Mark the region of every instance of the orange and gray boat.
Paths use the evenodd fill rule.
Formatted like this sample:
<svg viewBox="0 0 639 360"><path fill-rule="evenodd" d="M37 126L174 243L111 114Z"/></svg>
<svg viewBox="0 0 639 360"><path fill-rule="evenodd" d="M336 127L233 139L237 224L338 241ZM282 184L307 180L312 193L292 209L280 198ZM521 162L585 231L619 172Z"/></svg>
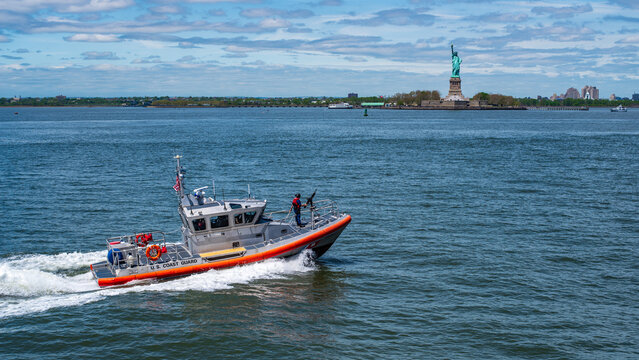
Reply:
<svg viewBox="0 0 639 360"><path fill-rule="evenodd" d="M184 276L213 269L222 269L266 260L272 258L283 258L296 255L308 249L314 257L319 257L330 248L351 220L351 216L340 212L335 202L328 200L313 201L314 194L308 198L302 212L302 224L298 225L291 210L265 213L267 201L254 199L250 194L245 199L220 200L206 195L207 186L186 193L183 185L185 173L180 164L180 156L176 156L177 161L175 189L179 199L178 213L182 222L182 243L167 243L165 233L158 231L146 231L107 239L107 260L90 265L92 273L101 287L121 285L137 281L145 281Z"/></svg>

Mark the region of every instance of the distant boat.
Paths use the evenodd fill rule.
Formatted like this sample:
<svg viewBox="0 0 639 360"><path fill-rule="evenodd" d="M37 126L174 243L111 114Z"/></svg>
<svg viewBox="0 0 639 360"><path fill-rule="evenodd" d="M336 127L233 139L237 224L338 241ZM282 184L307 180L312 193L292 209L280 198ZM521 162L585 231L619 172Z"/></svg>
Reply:
<svg viewBox="0 0 639 360"><path fill-rule="evenodd" d="M610 111L612 112L627 112L627 108L626 108L621 104L614 108L611 108Z"/></svg>
<svg viewBox="0 0 639 360"><path fill-rule="evenodd" d="M20 114L18 112L14 112L15 116L16 115Z"/></svg>
<svg viewBox="0 0 639 360"><path fill-rule="evenodd" d="M344 103L329 104L328 109L352 109L353 107L354 106L346 102L342 102Z"/></svg>

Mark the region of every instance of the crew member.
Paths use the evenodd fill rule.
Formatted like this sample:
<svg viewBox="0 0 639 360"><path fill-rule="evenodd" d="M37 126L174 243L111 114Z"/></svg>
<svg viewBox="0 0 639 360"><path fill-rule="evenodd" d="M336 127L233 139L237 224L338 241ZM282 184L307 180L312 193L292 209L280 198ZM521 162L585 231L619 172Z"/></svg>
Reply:
<svg viewBox="0 0 639 360"><path fill-rule="evenodd" d="M303 227L303 225L301 222L301 206L306 207L306 204L302 204L300 198L301 198L301 194L297 193L296 195L295 193L295 197L292 202L292 205L291 209L295 211L296 217L295 215L296 222L298 226Z"/></svg>

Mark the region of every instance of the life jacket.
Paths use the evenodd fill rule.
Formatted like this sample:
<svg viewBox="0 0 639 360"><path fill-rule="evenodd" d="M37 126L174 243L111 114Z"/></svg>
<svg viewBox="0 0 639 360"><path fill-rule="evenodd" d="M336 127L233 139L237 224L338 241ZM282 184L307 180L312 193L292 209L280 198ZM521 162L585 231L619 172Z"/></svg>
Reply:
<svg viewBox="0 0 639 360"><path fill-rule="evenodd" d="M301 202L299 198L298 199L297 197L293 199L292 204L295 210L295 211L299 211L301 206Z"/></svg>

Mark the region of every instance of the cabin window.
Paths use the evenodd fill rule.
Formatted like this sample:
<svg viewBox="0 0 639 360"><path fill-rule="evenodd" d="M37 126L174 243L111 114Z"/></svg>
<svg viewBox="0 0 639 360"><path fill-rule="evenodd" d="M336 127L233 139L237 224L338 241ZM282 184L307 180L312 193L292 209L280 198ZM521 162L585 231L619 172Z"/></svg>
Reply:
<svg viewBox="0 0 639 360"><path fill-rule="evenodd" d="M240 204L231 203L230 205L231 209L241 209L242 207L242 205Z"/></svg>
<svg viewBox="0 0 639 360"><path fill-rule="evenodd" d="M206 229L206 222L204 218L199 218L201 219L196 219L192 221L194 231L202 231Z"/></svg>
<svg viewBox="0 0 639 360"><path fill-rule="evenodd" d="M212 216L210 219L211 228L217 228L226 227L229 225L228 222L228 215L222 215L220 216Z"/></svg>
<svg viewBox="0 0 639 360"><path fill-rule="evenodd" d="M243 222L243 214L239 213L241 214L236 214L234 217L235 224L242 224Z"/></svg>
<svg viewBox="0 0 639 360"><path fill-rule="evenodd" d="M250 211L252 212L248 212L244 213L244 219L246 223L252 223L256 215L256 211Z"/></svg>

